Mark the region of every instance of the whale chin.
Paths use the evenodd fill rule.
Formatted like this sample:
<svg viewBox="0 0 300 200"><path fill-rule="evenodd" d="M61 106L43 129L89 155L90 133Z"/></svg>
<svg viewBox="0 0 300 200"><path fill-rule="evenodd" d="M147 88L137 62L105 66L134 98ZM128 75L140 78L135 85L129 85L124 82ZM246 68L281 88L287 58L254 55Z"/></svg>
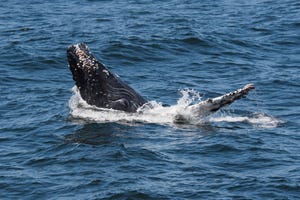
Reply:
<svg viewBox="0 0 300 200"><path fill-rule="evenodd" d="M101 63L93 56L86 44L81 43L81 44L72 45L68 47L67 54L69 65L71 71L76 85L79 90L81 96L88 104L96 106L102 108L106 108L125 111L128 112L134 112L147 101L135 91L118 77L112 73Z"/></svg>

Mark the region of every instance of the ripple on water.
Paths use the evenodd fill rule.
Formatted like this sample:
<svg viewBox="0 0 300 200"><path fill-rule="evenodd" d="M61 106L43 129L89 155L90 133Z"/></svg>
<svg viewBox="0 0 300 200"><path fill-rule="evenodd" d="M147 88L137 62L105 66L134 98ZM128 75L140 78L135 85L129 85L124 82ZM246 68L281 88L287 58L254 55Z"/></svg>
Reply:
<svg viewBox="0 0 300 200"><path fill-rule="evenodd" d="M176 0L156 1L97 1L93 0L79 1L57 1L41 2L30 0L25 4L13 0L1 2L0 11L0 67L0 199L73 199L75 193L77 199L299 199L299 185L299 86L299 0L289 0L285 2L263 1L193 1L185 2ZM147 118L149 123L125 114L104 115L89 108L87 118L73 118L68 105L74 83L67 65L66 50L67 46L84 41L94 50L96 56L144 96L161 104L175 105L183 89L197 90L203 99L220 95L250 82L256 84L256 91L210 118L203 124L175 124L169 120L164 109ZM84 110L79 110L78 114L84 114Z"/></svg>

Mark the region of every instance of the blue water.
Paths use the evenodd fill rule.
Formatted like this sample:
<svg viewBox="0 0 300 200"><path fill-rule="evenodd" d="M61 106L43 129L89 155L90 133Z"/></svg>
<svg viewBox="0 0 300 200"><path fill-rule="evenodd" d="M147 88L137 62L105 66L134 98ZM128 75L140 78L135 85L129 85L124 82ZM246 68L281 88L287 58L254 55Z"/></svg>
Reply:
<svg viewBox="0 0 300 200"><path fill-rule="evenodd" d="M124 1L102 1L90 0L60 1L56 0L49 2L32 0L24 1L10 0L1 2L0 11L0 186L0 199L300 199L300 193L300 44L300 4L298 0L275 1L185 1L175 0L153 1L140 0ZM147 99L173 105L180 99L180 90L188 88L199 92L203 99L217 96L236 89L248 83L255 83L256 90L243 99L215 114L205 124L173 124L126 121L112 121L102 122L74 118L70 113L69 102L73 94L70 89L75 85L67 65L66 47L79 42L85 42L99 59Z"/></svg>

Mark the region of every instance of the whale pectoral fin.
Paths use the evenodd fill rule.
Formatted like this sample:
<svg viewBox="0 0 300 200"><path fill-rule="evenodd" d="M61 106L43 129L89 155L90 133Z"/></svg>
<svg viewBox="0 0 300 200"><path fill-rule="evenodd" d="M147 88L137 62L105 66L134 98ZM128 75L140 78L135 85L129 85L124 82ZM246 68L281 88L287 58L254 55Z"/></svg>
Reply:
<svg viewBox="0 0 300 200"><path fill-rule="evenodd" d="M233 92L228 93L218 97L210 99L208 99L197 104L189 106L188 108L192 110L196 115L201 116L205 116L217 111L221 108L232 103L236 100L246 96L249 91L256 88L255 87L253 84L247 84L241 89L239 89Z"/></svg>

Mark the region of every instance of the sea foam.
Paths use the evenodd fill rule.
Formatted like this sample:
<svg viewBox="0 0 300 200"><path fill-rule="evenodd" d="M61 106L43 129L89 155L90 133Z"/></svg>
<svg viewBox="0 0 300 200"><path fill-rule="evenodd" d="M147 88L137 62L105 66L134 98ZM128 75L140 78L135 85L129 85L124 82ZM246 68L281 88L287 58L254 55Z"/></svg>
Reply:
<svg viewBox="0 0 300 200"><path fill-rule="evenodd" d="M200 125L205 123L214 122L216 123L221 122L245 122L257 127L266 128L273 128L282 122L274 117L259 113L255 113L250 116L237 116L230 113L222 114L222 116L214 115L204 117L200 117L193 113L191 109L186 109L188 106L201 101L201 97L200 93L194 90L186 89L180 91L181 95L176 104L167 107L162 105L162 103L154 101L150 101L138 109L136 113L131 113L110 109L100 108L87 104L81 97L79 91L75 85L72 89L74 95L70 98L69 103L70 113L73 118L82 120L88 122L105 123L109 122L126 123L152 123L165 125L169 125L181 123L195 125Z"/></svg>

